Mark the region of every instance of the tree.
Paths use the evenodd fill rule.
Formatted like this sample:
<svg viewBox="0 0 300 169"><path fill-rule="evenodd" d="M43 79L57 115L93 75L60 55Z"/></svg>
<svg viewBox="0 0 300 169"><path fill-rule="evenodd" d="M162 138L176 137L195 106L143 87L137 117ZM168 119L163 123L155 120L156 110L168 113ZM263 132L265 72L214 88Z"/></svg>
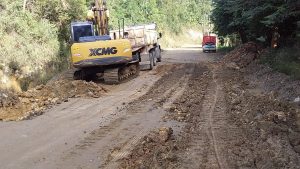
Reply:
<svg viewBox="0 0 300 169"><path fill-rule="evenodd" d="M211 0L191 0L187 1L181 0L123 0L111 0L107 2L110 11L111 19L111 28L118 28L118 20L124 17L126 21L126 25L141 24L154 22L157 23L162 30L167 30L171 31L175 33L179 33L183 27L195 26L199 26L200 23L208 23L208 18L204 16L209 15L211 8Z"/></svg>
<svg viewBox="0 0 300 169"><path fill-rule="evenodd" d="M291 38L295 38L296 34L297 24L297 20L298 22L300 17L299 0L255 0L250 1L246 0L230 0L226 1L222 0L214 0L213 4L214 8L212 16L212 20L215 26L215 31L220 35L224 36L234 34L239 34L243 43L250 41L258 41L262 42L266 45L269 45L274 30L278 28L279 32L282 36L281 41L283 42Z"/></svg>

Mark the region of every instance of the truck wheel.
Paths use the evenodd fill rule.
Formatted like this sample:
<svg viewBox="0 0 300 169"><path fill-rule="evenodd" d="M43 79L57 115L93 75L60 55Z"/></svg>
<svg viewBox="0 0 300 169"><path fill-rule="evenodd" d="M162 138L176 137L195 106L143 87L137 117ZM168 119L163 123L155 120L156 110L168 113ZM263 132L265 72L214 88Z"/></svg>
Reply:
<svg viewBox="0 0 300 169"><path fill-rule="evenodd" d="M137 54L133 54L133 59L134 61L138 61L141 62L140 55L139 53L135 53Z"/></svg>
<svg viewBox="0 0 300 169"><path fill-rule="evenodd" d="M156 52L157 53L156 57L157 55L157 62L161 62L161 51L159 47Z"/></svg>
<svg viewBox="0 0 300 169"><path fill-rule="evenodd" d="M149 54L149 58L150 64L149 62L150 68L148 69L153 70L154 64L154 57L152 52L150 52Z"/></svg>
<svg viewBox="0 0 300 169"><path fill-rule="evenodd" d="M153 51L155 50L151 51L153 58L153 66L156 66L157 64L157 55L155 51Z"/></svg>

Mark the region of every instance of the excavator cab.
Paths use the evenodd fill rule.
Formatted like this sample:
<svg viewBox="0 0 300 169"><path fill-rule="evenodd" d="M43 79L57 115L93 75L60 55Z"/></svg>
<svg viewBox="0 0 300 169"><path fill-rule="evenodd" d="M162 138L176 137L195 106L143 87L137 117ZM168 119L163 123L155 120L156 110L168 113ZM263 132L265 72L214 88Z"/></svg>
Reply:
<svg viewBox="0 0 300 169"><path fill-rule="evenodd" d="M88 37L93 36L95 35L94 30L94 26L92 22L72 22L71 25L71 30L72 40L73 44L75 42L79 42L79 39L83 37Z"/></svg>
<svg viewBox="0 0 300 169"><path fill-rule="evenodd" d="M73 22L72 24L71 22L71 26L72 42L74 43L91 42L95 41L99 41L112 40L110 36L109 35L105 35L99 36L95 35L94 30L94 26L92 22Z"/></svg>

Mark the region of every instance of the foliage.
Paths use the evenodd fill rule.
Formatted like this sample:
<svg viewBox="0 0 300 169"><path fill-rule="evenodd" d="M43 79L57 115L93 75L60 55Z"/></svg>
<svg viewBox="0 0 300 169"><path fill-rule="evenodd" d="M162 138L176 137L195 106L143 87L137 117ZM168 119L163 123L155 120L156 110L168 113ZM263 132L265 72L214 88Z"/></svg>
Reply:
<svg viewBox="0 0 300 169"><path fill-rule="evenodd" d="M217 50L219 53L226 54L230 52L236 48L232 46L218 46L218 49Z"/></svg>
<svg viewBox="0 0 300 169"><path fill-rule="evenodd" d="M23 11L23 0L10 1L8 0L0 0L0 61L1 69L7 74L13 74L19 78L35 80L48 79L60 70L68 66L68 56L66 51L68 51L69 27L71 20L79 19L81 20L85 14L86 9L84 0L27 0L26 8ZM63 6L61 2L65 2L68 6Z"/></svg>
<svg viewBox="0 0 300 169"><path fill-rule="evenodd" d="M35 0L28 4L28 10L30 10L32 14L33 12L37 18L42 19L46 19L52 23L56 25L56 26L59 30L59 36L60 40L63 40L68 41L70 36L69 27L70 23L75 20L83 20L85 17L86 11L87 9L85 4L85 0L67 0L69 1L63 0ZM61 3L65 3L64 5Z"/></svg>
<svg viewBox="0 0 300 169"><path fill-rule="evenodd" d="M0 0L0 69L9 74L15 74L20 81L25 80L27 86L29 86L28 79L39 81L43 81L43 83L58 71L67 67L68 65L70 29L70 23L75 20L84 21L86 16L87 7L92 0L17 0L13 1L7 0ZM114 29L118 28L118 20L124 18L127 25L150 23L156 22L159 26L160 31L172 37L181 33L184 28L198 27L208 25L209 21L208 15L211 9L211 0L117 0L109 0L107 5L110 11L110 27ZM173 41L175 43L179 42L169 38L168 42ZM26 2L24 7L23 2Z"/></svg>
<svg viewBox="0 0 300 169"><path fill-rule="evenodd" d="M149 23L153 22L157 23L162 31L171 31L177 34L181 32L183 27L187 27L191 26L193 27L201 25L207 25L209 21L208 22L208 17L211 10L211 0L163 0L144 0L140 1L136 0L109 0L108 3L108 7L110 11L111 19L111 28L118 28L118 20L125 18L126 25L133 25L138 24Z"/></svg>
<svg viewBox="0 0 300 169"><path fill-rule="evenodd" d="M15 67L22 68L25 74L36 71L39 69L42 69L42 65L50 61L55 59L58 54L59 48L59 43L57 39L57 28L46 19L37 20L33 14L27 12L23 13L22 10L22 3L17 1L10 3L6 3L5 1L0 3L5 9L0 12L0 26L0 61L7 65L14 63Z"/></svg>
<svg viewBox="0 0 300 169"><path fill-rule="evenodd" d="M274 49L270 50L262 56L261 61L262 63L267 64L274 69L280 72L284 73L293 77L297 79L300 79L300 57L299 52L300 54L300 48L296 47L288 47L290 48Z"/></svg>
<svg viewBox="0 0 300 169"><path fill-rule="evenodd" d="M299 8L300 2L297 0L229 0L225 1L223 0L213 0L214 8L212 15L212 20L214 24L215 30L219 35L224 36L238 33L243 42L254 41L258 41L262 42L266 45L270 44L273 34L276 28L278 28L278 31L281 36L281 44L287 44L284 42L288 41L291 42L295 41L297 25L297 21L299 21L300 15L300 10Z"/></svg>

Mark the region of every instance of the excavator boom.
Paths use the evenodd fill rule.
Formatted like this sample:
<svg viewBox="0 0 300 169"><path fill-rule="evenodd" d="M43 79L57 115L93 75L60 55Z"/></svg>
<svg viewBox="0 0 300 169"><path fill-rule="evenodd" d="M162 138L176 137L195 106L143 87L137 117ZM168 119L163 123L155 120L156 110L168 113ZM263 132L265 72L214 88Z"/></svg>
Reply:
<svg viewBox="0 0 300 169"><path fill-rule="evenodd" d="M98 32L99 35L109 35L108 22L109 21L108 10L106 6L106 0L95 0L95 6L92 10L94 11L95 20L96 32Z"/></svg>

